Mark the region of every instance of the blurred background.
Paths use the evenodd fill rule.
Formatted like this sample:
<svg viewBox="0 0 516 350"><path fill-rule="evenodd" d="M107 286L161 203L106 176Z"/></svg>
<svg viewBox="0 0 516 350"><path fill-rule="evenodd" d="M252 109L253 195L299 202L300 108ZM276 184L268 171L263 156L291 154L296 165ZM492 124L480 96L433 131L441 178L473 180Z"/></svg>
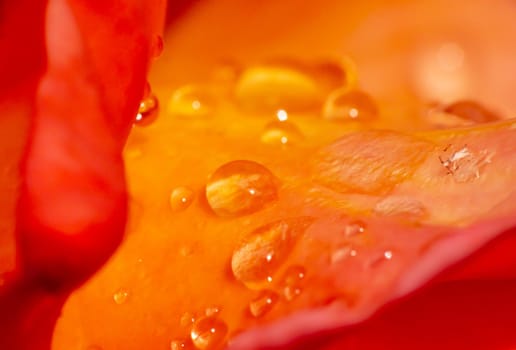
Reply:
<svg viewBox="0 0 516 350"><path fill-rule="evenodd" d="M511 0L485 0L465 1L429 0L357 1L321 0L317 1L271 0L256 1L238 0L178 0L170 2L168 12L168 29L165 38L165 53L156 63L151 81L168 87L194 81L204 81L218 61L231 59L245 64L276 56L294 56L298 58L316 58L347 54L357 63L361 87L370 93L385 107L396 113L421 113L422 104L437 102L447 103L460 99L472 99L485 105L506 117L516 116L516 100L514 93L516 76L516 2Z"/></svg>

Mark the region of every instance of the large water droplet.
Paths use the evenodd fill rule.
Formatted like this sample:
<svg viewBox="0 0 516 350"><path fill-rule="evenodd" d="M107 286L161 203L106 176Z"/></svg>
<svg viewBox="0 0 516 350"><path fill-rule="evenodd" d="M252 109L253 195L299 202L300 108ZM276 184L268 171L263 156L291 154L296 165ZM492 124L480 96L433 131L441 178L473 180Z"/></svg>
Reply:
<svg viewBox="0 0 516 350"><path fill-rule="evenodd" d="M444 108L444 112L449 113L470 121L477 123L483 123L495 121L502 119L493 112L489 110L480 104L474 101L464 100L462 101L458 101Z"/></svg>
<svg viewBox="0 0 516 350"><path fill-rule="evenodd" d="M116 291L113 295L113 299L116 304L120 305L125 303L126 302L127 302L129 296L129 292L127 289L121 288L120 289Z"/></svg>
<svg viewBox="0 0 516 350"><path fill-rule="evenodd" d="M263 316L271 310L277 302L279 298L275 292L269 290L261 291L259 295L249 303L249 308L251 315L257 318Z"/></svg>
<svg viewBox="0 0 516 350"><path fill-rule="evenodd" d="M269 203L277 199L277 190L276 181L272 173L262 165L253 161L241 160L237 160L225 164L218 168L210 177L206 187L206 197L210 206L215 213L220 216L236 216L248 214L255 212L261 209Z"/></svg>
<svg viewBox="0 0 516 350"><path fill-rule="evenodd" d="M170 205L173 212L178 212L184 210L189 207L192 203L194 199L194 191L187 187L178 187L171 191L170 198Z"/></svg>
<svg viewBox="0 0 516 350"><path fill-rule="evenodd" d="M231 265L235 278L251 289L261 289L272 282L272 278L280 266L285 262L293 248L298 238L304 233L307 228L314 220L308 217L300 217L276 221L260 227L244 238L234 251L232 256Z"/></svg>
<svg viewBox="0 0 516 350"><path fill-rule="evenodd" d="M156 96L151 94L141 100L139 107L138 112L136 116L134 124L140 126L147 126L151 124L155 121L158 116L159 112L159 104L158 100Z"/></svg>
<svg viewBox="0 0 516 350"><path fill-rule="evenodd" d="M340 121L370 121L376 118L378 114L378 109L376 104L370 96L364 92L356 90L350 90L347 88L342 88L332 92L327 98L323 107L323 117L329 120Z"/></svg>
<svg viewBox="0 0 516 350"><path fill-rule="evenodd" d="M186 85L176 90L173 94L168 105L168 112L174 116L190 118L195 117L205 117L213 114L217 107L218 101L212 89L206 86L198 85Z"/></svg>
<svg viewBox="0 0 516 350"><path fill-rule="evenodd" d="M221 346L224 342L228 331L228 327L224 321L216 317L203 317L195 322L191 331L191 338L196 348L203 350L209 350L216 349Z"/></svg>

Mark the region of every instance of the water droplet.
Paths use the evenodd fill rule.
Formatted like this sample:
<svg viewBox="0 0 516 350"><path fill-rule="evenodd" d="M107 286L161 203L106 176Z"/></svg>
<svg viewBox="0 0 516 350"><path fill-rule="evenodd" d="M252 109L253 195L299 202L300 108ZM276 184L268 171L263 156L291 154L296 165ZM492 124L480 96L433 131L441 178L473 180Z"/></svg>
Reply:
<svg viewBox="0 0 516 350"><path fill-rule="evenodd" d="M283 278L283 283L288 286L297 286L301 284L304 279L306 274L306 270L303 266L299 265L295 265L288 267L286 271Z"/></svg>
<svg viewBox="0 0 516 350"><path fill-rule="evenodd" d="M152 47L152 55L154 58L158 58L162 53L164 49L164 41L162 36L161 35L157 35L154 37L154 41Z"/></svg>
<svg viewBox="0 0 516 350"><path fill-rule="evenodd" d="M261 136L261 140L263 143L277 145L296 144L300 143L303 139L303 135L296 125L292 123L287 120L283 121L274 120L266 125L265 129Z"/></svg>
<svg viewBox="0 0 516 350"><path fill-rule="evenodd" d="M370 121L376 118L378 114L378 109L375 102L373 100L369 95L361 91L355 90L350 90L347 88L342 88L333 91L327 98L323 107L323 117L330 120L339 121L351 121L355 120L360 121Z"/></svg>
<svg viewBox="0 0 516 350"><path fill-rule="evenodd" d="M460 148L449 145L444 149L442 154L438 157L447 174L452 175L454 180L459 183L468 182L480 178L481 171L487 164L491 163L494 153L486 150L476 152L472 150L466 145Z"/></svg>
<svg viewBox="0 0 516 350"><path fill-rule="evenodd" d="M122 288L118 290L113 294L113 299L116 304L120 305L125 303L126 302L127 302L129 295L129 291L125 289Z"/></svg>
<svg viewBox="0 0 516 350"><path fill-rule="evenodd" d="M333 265L349 257L356 257L358 254L356 250L349 244L345 244L338 247L334 250L332 252L330 256L330 261Z"/></svg>
<svg viewBox="0 0 516 350"><path fill-rule="evenodd" d="M206 86L198 85L186 85L176 90L173 94L168 105L168 112L173 116L189 118L196 117L205 117L213 114L218 104L217 99L212 89Z"/></svg>
<svg viewBox="0 0 516 350"><path fill-rule="evenodd" d="M298 297L302 293L302 289L300 287L294 286L285 286L283 290L283 295L287 301L291 301Z"/></svg>
<svg viewBox="0 0 516 350"><path fill-rule="evenodd" d="M191 340L189 339L184 340L180 340L176 339L177 340L172 340L170 344L170 350L194 350L194 347Z"/></svg>
<svg viewBox="0 0 516 350"><path fill-rule="evenodd" d="M257 111L274 111L278 109L285 108L292 110L300 110L313 108L318 106L320 102L322 93L317 83L304 69L304 65L298 62L288 62L272 62L247 68L241 75L235 88L235 97L240 106L247 109Z"/></svg>
<svg viewBox="0 0 516 350"><path fill-rule="evenodd" d="M394 255L392 250L384 250L380 255L373 258L370 263L369 266L373 268L376 268L382 265L387 262L392 260Z"/></svg>
<svg viewBox="0 0 516 350"><path fill-rule="evenodd" d="M192 328L191 333L191 338L196 348L203 350L208 350L215 349L219 347L223 344L228 331L228 327L225 322L220 319L216 317L203 317L195 322Z"/></svg>
<svg viewBox="0 0 516 350"><path fill-rule="evenodd" d="M196 320L196 316L192 313L188 312L184 312L180 319L180 323L181 327L190 327L194 324Z"/></svg>
<svg viewBox="0 0 516 350"><path fill-rule="evenodd" d="M308 217L300 217L276 221L260 227L244 238L234 251L232 256L231 265L235 278L251 289L261 289L269 285L276 271L285 261L299 238L313 221L313 219Z"/></svg>
<svg viewBox="0 0 516 350"><path fill-rule="evenodd" d="M347 224L344 230L344 233L346 237L350 237L359 235L363 234L366 230L367 225L366 224L366 223L360 220L354 220L356 221L352 221Z"/></svg>
<svg viewBox="0 0 516 350"><path fill-rule="evenodd" d="M192 203L194 199L194 191L187 187L178 187L171 191L170 198L170 205L173 212L177 212L182 211L189 207Z"/></svg>
<svg viewBox="0 0 516 350"><path fill-rule="evenodd" d="M215 213L220 216L236 216L248 214L255 212L261 209L271 202L277 199L277 190L276 181L273 174L261 164L252 161L242 160L237 160L225 164L218 168L210 177L206 187L206 197L210 206Z"/></svg>
<svg viewBox="0 0 516 350"><path fill-rule="evenodd" d="M140 103L139 109L137 114L135 120L134 124L140 126L147 126L151 124L155 121L158 116L159 112L159 102L155 95L150 95L143 99Z"/></svg>
<svg viewBox="0 0 516 350"><path fill-rule="evenodd" d="M279 298L275 292L269 290L261 291L259 295L249 303L249 308L251 315L257 318L263 316L271 310L277 302Z"/></svg>
<svg viewBox="0 0 516 350"><path fill-rule="evenodd" d="M485 107L474 101L463 100L454 103L444 108L444 112L451 114L470 121L477 123L484 123L496 121L501 119L498 115L487 109Z"/></svg>
<svg viewBox="0 0 516 350"><path fill-rule="evenodd" d="M221 307L217 306L211 306L207 308L206 307L205 314L207 316L214 316L220 313L221 309Z"/></svg>

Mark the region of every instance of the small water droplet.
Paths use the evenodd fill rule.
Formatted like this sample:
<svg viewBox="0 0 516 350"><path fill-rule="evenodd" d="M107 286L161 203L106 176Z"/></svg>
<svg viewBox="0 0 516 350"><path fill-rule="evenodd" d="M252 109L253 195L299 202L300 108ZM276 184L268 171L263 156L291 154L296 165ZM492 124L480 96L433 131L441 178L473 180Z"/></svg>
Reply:
<svg viewBox="0 0 516 350"><path fill-rule="evenodd" d="M367 225L366 224L366 223L360 220L354 220L356 221L352 221L347 224L344 230L344 233L346 237L350 237L359 235L363 234L366 230Z"/></svg>
<svg viewBox="0 0 516 350"><path fill-rule="evenodd" d="M370 121L376 118L378 114L378 108L376 104L370 96L364 92L356 90L350 90L347 88L342 88L333 91L327 98L323 107L323 117L329 120L340 121Z"/></svg>
<svg viewBox="0 0 516 350"><path fill-rule="evenodd" d="M125 289L122 288L118 290L113 294L113 299L116 304L120 305L126 303L128 299L129 295L129 291Z"/></svg>
<svg viewBox="0 0 516 350"><path fill-rule="evenodd" d="M152 55L154 58L158 58L162 53L164 49L164 41L162 36L161 35L157 35L154 37L154 41L152 47Z"/></svg>
<svg viewBox="0 0 516 350"><path fill-rule="evenodd" d="M384 250L380 255L373 258L370 263L369 266L373 268L376 268L382 265L387 262L391 261L393 259L394 255L392 250Z"/></svg>
<svg viewBox="0 0 516 350"><path fill-rule="evenodd" d="M252 161L242 160L237 160L225 164L218 168L210 177L206 187L206 197L210 206L215 213L220 216L238 216L252 213L261 209L271 202L277 199L277 190L276 181L273 174L261 164Z"/></svg>
<svg viewBox="0 0 516 350"><path fill-rule="evenodd" d="M214 113L217 107L218 101L212 89L206 86L198 85L186 85L176 90L173 94L168 105L168 112L173 116L189 118L196 117L206 117Z"/></svg>
<svg viewBox="0 0 516 350"><path fill-rule="evenodd" d="M283 295L287 301L291 301L298 297L302 293L302 289L300 287L294 286L285 286L283 290Z"/></svg>
<svg viewBox="0 0 516 350"><path fill-rule="evenodd" d="M186 328L190 327L194 324L196 320L196 316L192 313L188 312L184 312L180 319L180 323L181 327L185 327Z"/></svg>
<svg viewBox="0 0 516 350"><path fill-rule="evenodd" d="M251 315L258 318L263 316L271 310L277 302L279 298L275 292L269 290L265 290L260 292L260 294L249 303L249 308Z"/></svg>
<svg viewBox="0 0 516 350"><path fill-rule="evenodd" d="M444 112L448 113L473 122L476 123L484 123L496 121L501 119L498 115L483 106L475 101L464 100L462 101L458 101L444 108Z"/></svg>
<svg viewBox="0 0 516 350"><path fill-rule="evenodd" d="M306 270L303 266L299 265L293 265L289 267L288 267L284 274L283 281L284 284L288 286L297 286L301 284L304 279L306 275Z"/></svg>
<svg viewBox="0 0 516 350"><path fill-rule="evenodd" d="M191 338L196 348L203 350L211 350L220 347L224 342L228 331L228 327L224 321L216 317L203 317L195 322L191 331Z"/></svg>
<svg viewBox="0 0 516 350"><path fill-rule="evenodd" d="M194 199L194 191L187 187L178 187L173 189L170 195L170 205L173 212L177 212L182 211L189 207L192 203Z"/></svg>
<svg viewBox="0 0 516 350"><path fill-rule="evenodd" d="M278 268L285 262L298 239L314 220L308 217L298 217L300 218L283 219L260 227L244 238L234 251L232 256L231 265L235 278L251 289L261 289L271 283L274 275Z"/></svg>
<svg viewBox="0 0 516 350"><path fill-rule="evenodd" d="M261 141L266 144L278 145L295 144L299 144L304 138L301 132L296 125L291 122L287 120L283 121L274 120L266 125L264 131L261 136Z"/></svg>
<svg viewBox="0 0 516 350"><path fill-rule="evenodd" d="M172 340L170 344L170 350L193 350L195 349L190 339L175 339L177 340Z"/></svg>
<svg viewBox="0 0 516 350"><path fill-rule="evenodd" d="M140 103L139 107L138 112L135 119L134 124L140 126L147 126L153 123L157 119L159 112L159 102L156 96L151 94L143 99Z"/></svg>
<svg viewBox="0 0 516 350"><path fill-rule="evenodd" d="M330 256L330 263L335 264L349 257L356 257L358 254L356 250L349 244L345 244L340 246L333 250Z"/></svg>
<svg viewBox="0 0 516 350"><path fill-rule="evenodd" d="M214 316L220 313L221 309L221 307L217 306L211 306L207 308L206 307L205 314L207 316Z"/></svg>

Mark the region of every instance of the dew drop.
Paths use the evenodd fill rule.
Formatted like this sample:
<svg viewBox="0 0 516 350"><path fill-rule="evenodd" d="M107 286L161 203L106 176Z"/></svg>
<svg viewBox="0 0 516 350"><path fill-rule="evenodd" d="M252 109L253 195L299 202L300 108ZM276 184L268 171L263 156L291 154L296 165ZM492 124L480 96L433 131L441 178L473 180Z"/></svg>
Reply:
<svg viewBox="0 0 516 350"><path fill-rule="evenodd" d="M221 309L219 306L211 306L207 308L206 307L205 314L207 316L214 316L220 313Z"/></svg>
<svg viewBox="0 0 516 350"><path fill-rule="evenodd" d="M342 88L333 91L327 98L323 107L323 116L325 119L337 121L370 121L376 118L378 114L378 108L376 104L370 96L364 92L357 90L350 90L347 88Z"/></svg>
<svg viewBox="0 0 516 350"><path fill-rule="evenodd" d="M458 101L444 108L444 112L445 112L476 123L484 123L496 121L501 119L498 115L483 106L475 101L464 100L462 101Z"/></svg>
<svg viewBox="0 0 516 350"><path fill-rule="evenodd" d="M313 219L308 217L300 217L276 221L260 227L244 238L234 251L232 256L231 267L235 278L251 289L260 289L270 284L275 273L281 265L285 262L296 243L299 238L313 221Z"/></svg>
<svg viewBox="0 0 516 350"><path fill-rule="evenodd" d="M285 121L274 120L266 125L264 131L261 136L261 141L266 144L278 145L295 144L299 144L303 140L303 136L301 132L296 125L292 123L285 119Z"/></svg>
<svg viewBox="0 0 516 350"><path fill-rule="evenodd" d="M158 58L162 53L164 49L164 41L162 36L160 35L156 35L152 46L152 55L154 58Z"/></svg>
<svg viewBox="0 0 516 350"><path fill-rule="evenodd" d="M186 313L183 313L180 319L180 326L183 327L190 327L194 324L196 320L196 316L192 313L188 312L184 312Z"/></svg>
<svg viewBox="0 0 516 350"><path fill-rule="evenodd" d="M218 168L210 177L206 187L206 196L208 203L213 211L219 216L225 216L223 217L246 215L260 210L271 202L277 199L277 189L275 177L269 170L262 165L253 161L241 160L237 160L225 164Z"/></svg>
<svg viewBox="0 0 516 350"><path fill-rule="evenodd" d="M367 225L366 224L366 223L360 220L354 220L356 221L352 221L347 224L344 230L344 234L346 237L350 237L359 235L363 234L366 230Z"/></svg>
<svg viewBox="0 0 516 350"><path fill-rule="evenodd" d="M241 75L235 87L235 96L236 100L240 106L246 109L254 111L272 111L282 108L286 108L290 110L301 110L313 108L319 105L322 93L315 79L304 69L304 65L298 62L290 61L284 61L282 62L271 62L247 68Z"/></svg>
<svg viewBox="0 0 516 350"><path fill-rule="evenodd" d="M118 290L113 294L113 299L116 304L120 305L126 303L128 299L129 295L129 291L125 289L122 288Z"/></svg>
<svg viewBox="0 0 516 350"><path fill-rule="evenodd" d="M224 342L228 331L228 327L225 322L218 318L213 316L211 317L204 317L196 321L192 328L190 335L195 347L201 350L211 350L220 347Z"/></svg>
<svg viewBox="0 0 516 350"><path fill-rule="evenodd" d="M284 274L283 281L284 284L288 286L297 286L301 284L304 279L306 274L306 270L303 266L299 265L294 265L289 267L288 267Z"/></svg>
<svg viewBox="0 0 516 350"><path fill-rule="evenodd" d="M173 189L170 195L170 205L173 212L177 212L182 211L189 207L192 203L194 199L194 191L187 187L178 187Z"/></svg>
<svg viewBox="0 0 516 350"><path fill-rule="evenodd" d="M158 116L159 112L159 102L156 96L151 94L143 99L140 103L139 107L138 112L135 119L134 124L140 126L147 126L151 124L155 121Z"/></svg>
<svg viewBox="0 0 516 350"><path fill-rule="evenodd" d="M171 115L179 117L189 118L206 117L212 114L216 109L218 102L216 97L212 89L206 86L198 85L187 85L178 89L173 93L168 105L168 111Z"/></svg>
<svg viewBox="0 0 516 350"><path fill-rule="evenodd" d="M170 344L170 350L194 350L194 347L191 340L189 339L185 340L181 340L177 339L176 340L172 340Z"/></svg>
<svg viewBox="0 0 516 350"><path fill-rule="evenodd" d="M349 244L345 244L338 247L331 252L330 259L331 264L335 264L340 262L349 257L356 257L358 254L356 250Z"/></svg>
<svg viewBox="0 0 516 350"><path fill-rule="evenodd" d="M263 316L271 310L277 302L279 298L275 292L269 290L261 291L259 295L249 303L249 308L251 315L257 318Z"/></svg>
<svg viewBox="0 0 516 350"><path fill-rule="evenodd" d="M301 295L302 291L301 287L293 286L285 286L283 290L283 295L287 301L292 301L300 295Z"/></svg>

